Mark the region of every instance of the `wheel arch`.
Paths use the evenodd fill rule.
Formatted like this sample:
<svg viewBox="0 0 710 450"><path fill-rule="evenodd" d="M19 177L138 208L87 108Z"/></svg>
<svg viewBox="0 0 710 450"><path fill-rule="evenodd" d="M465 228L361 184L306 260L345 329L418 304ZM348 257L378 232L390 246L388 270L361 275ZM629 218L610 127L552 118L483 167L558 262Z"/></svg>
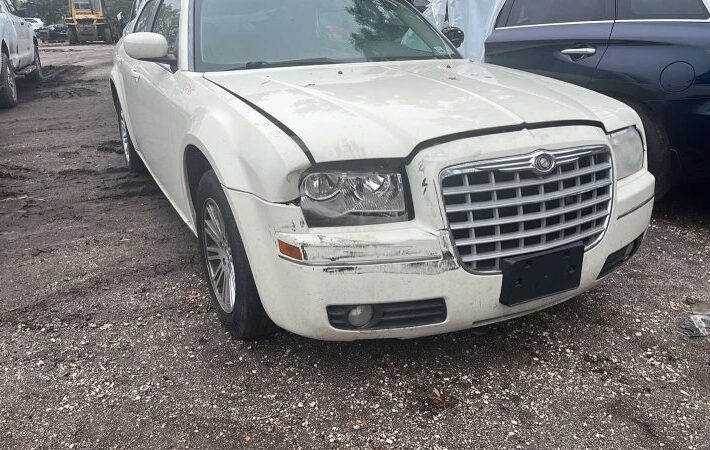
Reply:
<svg viewBox="0 0 710 450"><path fill-rule="evenodd" d="M125 116L126 124L128 128L129 132L132 136L134 135L130 116L127 111L125 107L125 102L122 97L121 92L114 78L114 74L112 73L109 79L111 94L115 109L118 111L119 105L124 112ZM120 77L118 81L120 82Z"/></svg>
<svg viewBox="0 0 710 450"><path fill-rule="evenodd" d="M663 112L649 104L650 102L639 97L628 93L613 92L605 93L605 94L623 103L634 110L639 116L641 120L640 113L637 109L638 108L642 109L642 112L648 115L659 126L661 131L667 138L668 136L666 120ZM644 134L649 132L644 125Z"/></svg>
<svg viewBox="0 0 710 450"><path fill-rule="evenodd" d="M115 106L119 105L120 101L117 89L113 80L114 79L110 79L109 82L110 82L110 86L112 98Z"/></svg>
<svg viewBox="0 0 710 450"><path fill-rule="evenodd" d="M195 204L199 183L203 175L210 170L214 171L218 179L222 182L221 176L215 168L215 166L202 149L194 144L189 144L184 148L183 163L183 173L185 185L185 190L188 197L188 201L190 209L189 213L194 224L197 225L197 217L198 205Z"/></svg>
<svg viewBox="0 0 710 450"><path fill-rule="evenodd" d="M629 101L630 102L639 106L647 112L651 113L658 120L662 121L662 116L658 110L651 105L649 101L643 98L645 96L634 95L634 93L627 93L615 91L607 91L609 92L604 92L604 94L617 100L629 105Z"/></svg>

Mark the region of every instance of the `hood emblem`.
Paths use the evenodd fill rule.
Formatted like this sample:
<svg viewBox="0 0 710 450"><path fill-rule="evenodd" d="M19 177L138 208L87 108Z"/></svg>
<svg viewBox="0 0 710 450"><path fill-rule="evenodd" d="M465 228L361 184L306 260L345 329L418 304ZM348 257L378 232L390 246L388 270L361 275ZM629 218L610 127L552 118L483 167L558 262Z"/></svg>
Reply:
<svg viewBox="0 0 710 450"><path fill-rule="evenodd" d="M554 156L548 153L538 153L534 158L533 163L533 167L538 173L543 175L551 173L557 166L557 162Z"/></svg>

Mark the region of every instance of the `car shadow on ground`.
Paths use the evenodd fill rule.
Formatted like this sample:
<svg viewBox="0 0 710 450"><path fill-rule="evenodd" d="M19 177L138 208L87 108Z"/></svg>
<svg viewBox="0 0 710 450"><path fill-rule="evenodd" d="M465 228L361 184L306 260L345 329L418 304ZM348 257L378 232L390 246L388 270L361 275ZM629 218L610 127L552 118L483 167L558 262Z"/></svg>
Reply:
<svg viewBox="0 0 710 450"><path fill-rule="evenodd" d="M659 217L668 214L677 214L679 220L698 219L710 219L710 183L705 184L690 184L678 186L672 189L667 196L657 203L654 210L654 217Z"/></svg>
<svg viewBox="0 0 710 450"><path fill-rule="evenodd" d="M326 342L300 337L283 330L272 337L251 342L239 343L223 356L227 358L238 358L246 348L271 361L287 358L306 359L311 372L307 377L323 376L335 385L342 382L337 380L348 374L349 379L342 379L343 387L356 380L367 382L379 374L395 373L425 370L426 383L434 383L446 373L466 373L472 376L480 376L493 367L524 367L546 359L553 360L559 357L559 342L566 342L565 347L582 349L590 342L584 336L595 336L612 326L621 315L616 306L596 301L596 289L579 297L529 316L465 331L409 340L365 340L350 342ZM588 342L577 345L579 338ZM592 344L596 351L598 344ZM225 352L221 347L217 352Z"/></svg>

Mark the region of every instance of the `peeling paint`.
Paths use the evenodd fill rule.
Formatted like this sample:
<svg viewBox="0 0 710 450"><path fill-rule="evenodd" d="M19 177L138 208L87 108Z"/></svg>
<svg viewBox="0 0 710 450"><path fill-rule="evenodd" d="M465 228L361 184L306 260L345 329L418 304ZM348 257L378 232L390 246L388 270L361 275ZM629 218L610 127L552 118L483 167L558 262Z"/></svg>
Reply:
<svg viewBox="0 0 710 450"><path fill-rule="evenodd" d="M324 269L324 272L330 274L340 274L345 273L354 272L358 269L355 267L329 267Z"/></svg>
<svg viewBox="0 0 710 450"><path fill-rule="evenodd" d="M388 264L379 264L339 267L329 267L323 268L323 272L327 274L348 274L355 275L379 273L388 274L411 275L439 275L443 273L459 269L458 263L456 259L450 252L446 252L442 259L434 261Z"/></svg>

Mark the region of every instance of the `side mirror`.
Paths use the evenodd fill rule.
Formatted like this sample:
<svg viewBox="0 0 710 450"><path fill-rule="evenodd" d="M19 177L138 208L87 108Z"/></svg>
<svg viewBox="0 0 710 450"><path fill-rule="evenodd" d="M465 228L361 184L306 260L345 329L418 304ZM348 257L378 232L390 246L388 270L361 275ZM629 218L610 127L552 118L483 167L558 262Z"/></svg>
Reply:
<svg viewBox="0 0 710 450"><path fill-rule="evenodd" d="M457 49L464 43L465 37L464 31L457 27L447 27L442 30L442 32Z"/></svg>
<svg viewBox="0 0 710 450"><path fill-rule="evenodd" d="M177 68L177 62L174 56L168 54L168 44L166 38L162 35L156 33L144 32L139 32L126 35L123 40L124 48L128 56L134 59L168 65L174 70Z"/></svg>

